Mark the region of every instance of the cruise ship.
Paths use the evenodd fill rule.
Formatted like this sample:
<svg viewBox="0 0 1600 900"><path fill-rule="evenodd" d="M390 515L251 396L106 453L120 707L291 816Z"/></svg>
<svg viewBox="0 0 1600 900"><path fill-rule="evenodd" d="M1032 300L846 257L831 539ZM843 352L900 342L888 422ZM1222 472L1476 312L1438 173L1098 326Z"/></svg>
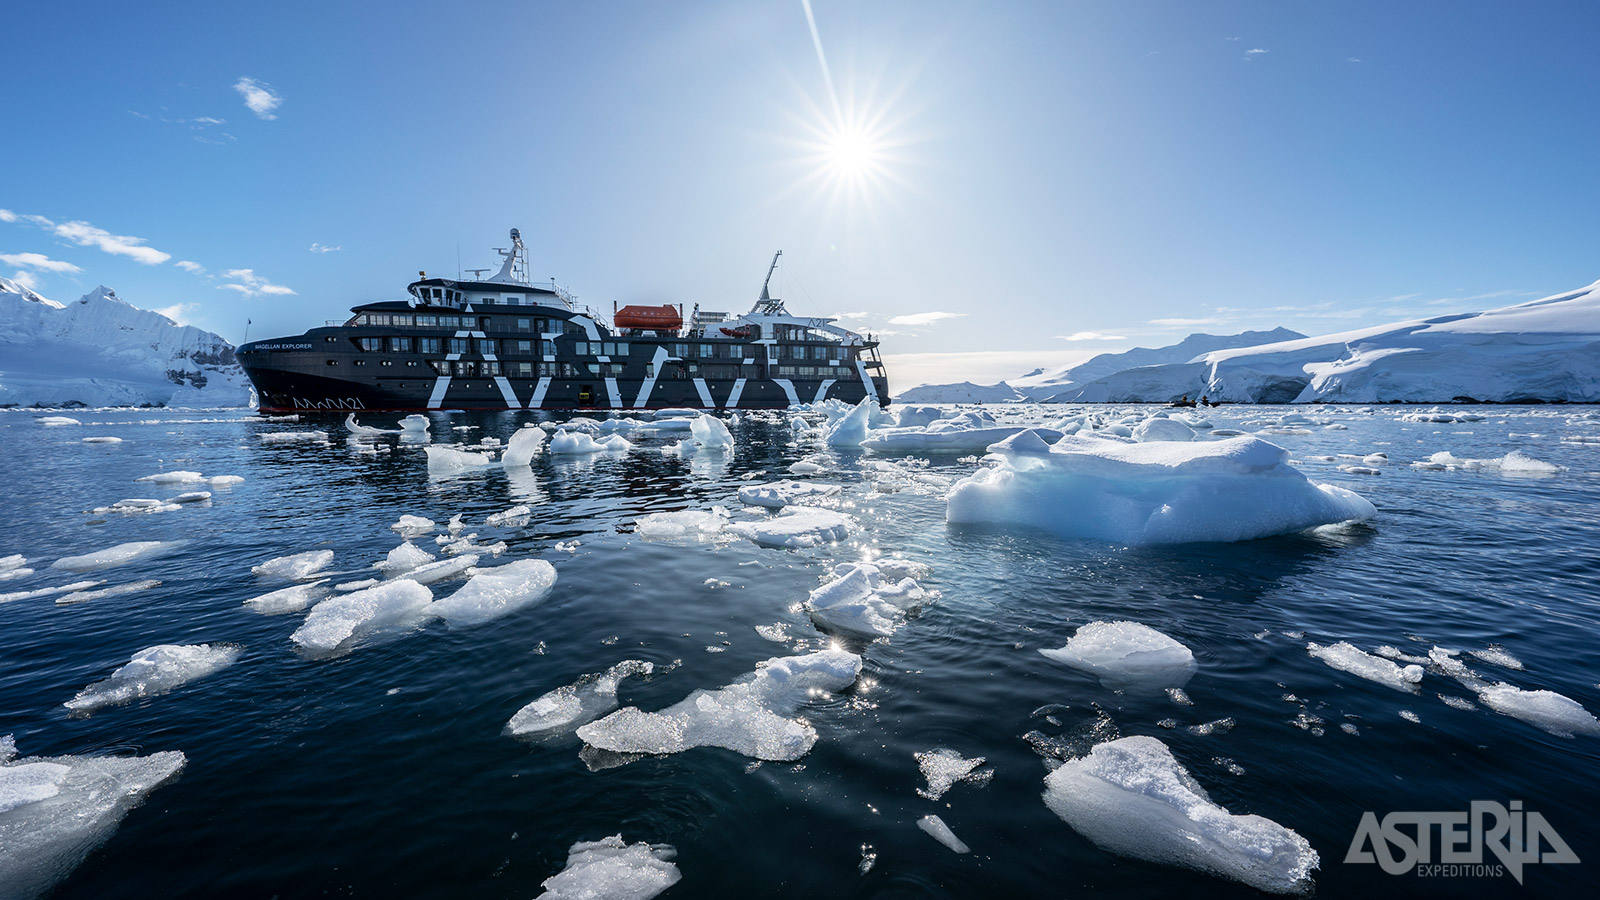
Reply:
<svg viewBox="0 0 1600 900"><path fill-rule="evenodd" d="M774 256L756 303L742 316L694 308L686 318L682 306L626 306L614 310L610 323L555 283L535 284L529 280L526 248L518 229L512 229L499 271L485 279L488 269L473 270L474 281L421 276L407 287L408 299L354 306L351 317L298 335L250 342L237 348L237 358L257 390L259 411L497 409L602 410L679 408L720 409L774 409L835 399L853 404L869 397L887 406L888 387L877 341L835 325L835 319L793 316L768 290L782 251Z"/></svg>

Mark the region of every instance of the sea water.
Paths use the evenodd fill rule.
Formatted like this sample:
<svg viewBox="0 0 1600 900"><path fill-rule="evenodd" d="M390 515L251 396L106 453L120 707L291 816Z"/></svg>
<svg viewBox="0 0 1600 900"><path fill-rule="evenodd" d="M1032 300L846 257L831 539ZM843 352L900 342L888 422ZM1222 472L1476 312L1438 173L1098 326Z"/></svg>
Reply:
<svg viewBox="0 0 1600 900"><path fill-rule="evenodd" d="M1097 846L1045 803L1048 774L1113 739L1154 736L1218 808L1273 821L1304 838L1321 860L1310 878L1321 895L1441 896L1519 890L1511 874L1387 874L1377 865L1345 861L1365 812L1460 811L1484 800L1539 813L1583 863L1524 865L1521 879L1536 895L1576 890L1600 856L1600 740L1545 690L1592 714L1600 707L1600 415L1588 407L1473 407L1481 421L1440 421L1430 408L1314 408L1225 407L1199 413L1213 429L1262 435L1313 481L1351 489L1377 506L1372 521L1244 542L1122 546L1019 527L946 525L946 493L984 464L975 456L830 445L777 413L730 420L732 446L682 453L683 431L621 431L631 448L579 455L533 450L526 465L499 465L499 454L523 426L569 418L538 413L429 414L429 431L351 435L337 415L279 422L231 411L73 410L81 425L45 428L38 412L0 412L6 500L1 573L0 724L21 757L185 755L182 774L152 792L60 885L55 897L242 896L535 897L579 844L608 840L671 847L680 880L665 897L1251 896L1238 881ZM798 709L776 712L817 739L801 758L774 762L709 745L660 755L596 751L569 730L517 738L508 723L528 703L631 659L651 671L618 681L617 705L649 714L750 679L765 661L834 649L861 656L861 676L843 690L810 689ZM263 615L244 601L306 583L306 604L356 593L404 540L442 561L548 561L556 578L540 599L480 622L400 615L325 654L290 641L310 613ZM739 503L740 489L787 478L840 487L801 500L852 524L814 545L759 543L727 528L641 535L635 523L651 514L726 510L731 524L772 514ZM1092 622L1139 622L1192 651L1195 671L1180 688L1123 687L1045 656ZM915 583L931 597L883 637L820 630L806 603L842 566L887 558L918 565ZM85 714L64 705L148 648L164 645L238 647L231 666ZM956 781L930 798L925 760L983 758L984 779ZM211 497L144 514L104 511L128 496L168 501L203 477ZM1094 407L989 406L1000 423L1047 424ZM494 465L431 467L426 445L494 456ZM1363 678L1382 659L1427 671L1417 684ZM427 588L437 602L464 588L468 573L452 568ZM327 550L333 559L311 572L263 563ZM926 821L938 821L972 852L958 855L928 837ZM142 542L101 559L88 573L52 563ZM407 514L440 523L428 533L396 533ZM395 430L398 417L368 413L361 424ZM66 606L49 589L87 581Z"/></svg>

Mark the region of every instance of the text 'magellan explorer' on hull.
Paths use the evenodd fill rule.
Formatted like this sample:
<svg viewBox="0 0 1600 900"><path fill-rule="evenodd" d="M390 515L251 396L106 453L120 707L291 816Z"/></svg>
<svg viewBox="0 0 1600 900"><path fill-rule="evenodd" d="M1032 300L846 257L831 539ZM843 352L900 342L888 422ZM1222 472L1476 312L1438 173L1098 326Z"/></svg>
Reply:
<svg viewBox="0 0 1600 900"><path fill-rule="evenodd" d="M237 357L256 388L262 412L322 410L772 408L836 399L855 404L868 396L887 406L888 386L876 341L835 325L832 318L793 317L768 289L781 252L774 256L759 298L747 314L733 316L695 309L685 323L680 306L627 306L615 311L612 325L553 282L539 285L529 282L526 252L519 230L512 228L502 267L489 279L456 280L422 277L408 286L409 300L376 302L354 307L349 321L310 330L301 335L250 342L238 348Z"/></svg>

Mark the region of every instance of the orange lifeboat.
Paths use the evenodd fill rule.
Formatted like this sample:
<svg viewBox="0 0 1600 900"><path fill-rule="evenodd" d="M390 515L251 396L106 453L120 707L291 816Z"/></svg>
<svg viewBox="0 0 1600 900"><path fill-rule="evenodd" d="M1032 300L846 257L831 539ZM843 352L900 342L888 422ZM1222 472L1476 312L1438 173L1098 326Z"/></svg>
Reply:
<svg viewBox="0 0 1600 900"><path fill-rule="evenodd" d="M723 327L719 330L725 335L733 338L742 339L747 339L755 337L758 331L757 327L752 324L747 324L731 328Z"/></svg>
<svg viewBox="0 0 1600 900"><path fill-rule="evenodd" d="M676 331L682 327L681 313L673 305L649 306L627 305L616 311L614 321L616 328L664 331Z"/></svg>

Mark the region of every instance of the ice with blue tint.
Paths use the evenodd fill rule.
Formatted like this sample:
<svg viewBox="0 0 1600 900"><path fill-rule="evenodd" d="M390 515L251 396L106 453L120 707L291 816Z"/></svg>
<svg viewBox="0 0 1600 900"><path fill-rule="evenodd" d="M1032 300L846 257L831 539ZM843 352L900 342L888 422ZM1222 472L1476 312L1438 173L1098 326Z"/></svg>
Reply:
<svg viewBox="0 0 1600 900"><path fill-rule="evenodd" d="M761 760L796 760L809 752L819 738L816 729L806 721L790 718L806 701L825 692L838 692L854 683L862 668L861 657L838 648L801 656L768 658L751 676L714 691L697 690L682 701L658 712L648 713L630 706L577 730L583 742L599 749L625 753L669 754L703 746L720 747Z"/></svg>
<svg viewBox="0 0 1600 900"><path fill-rule="evenodd" d="M103 550L81 555L59 558L50 568L72 572L89 572L122 565L138 560L168 553L184 545L184 541L138 541L119 544Z"/></svg>
<svg viewBox="0 0 1600 900"><path fill-rule="evenodd" d="M387 578L396 578L434 561L436 557L407 540L389 552L384 560L372 566L377 569Z"/></svg>
<svg viewBox="0 0 1600 900"><path fill-rule="evenodd" d="M239 658L243 648L230 644L173 645L165 644L147 648L136 653L127 664L116 669L108 679L89 685L63 705L74 713L86 714L100 708L167 693L182 685L214 673L233 664Z"/></svg>
<svg viewBox="0 0 1600 900"><path fill-rule="evenodd" d="M537 426L529 425L514 433L507 444L501 459L502 465L507 469L529 466L532 460L544 446L547 438L546 432Z"/></svg>
<svg viewBox="0 0 1600 900"><path fill-rule="evenodd" d="M1307 653L1334 668L1399 691L1416 692L1424 674L1423 666L1414 664L1401 667L1389 660L1365 652L1345 641L1340 641L1332 645L1326 646L1311 642L1307 644Z"/></svg>
<svg viewBox="0 0 1600 900"><path fill-rule="evenodd" d="M312 608L304 623L290 636L293 642L314 655L326 655L345 648L354 640L378 630L390 627L400 628L423 621L433 593L425 586L409 579L400 579L324 601Z"/></svg>
<svg viewBox="0 0 1600 900"><path fill-rule="evenodd" d="M244 601L243 605L254 612L265 615L277 615L300 611L315 604L328 594L328 589L325 585L328 579L324 578L313 582L294 585L267 593Z"/></svg>
<svg viewBox="0 0 1600 900"><path fill-rule="evenodd" d="M550 439L548 447L551 455L584 455L604 452L607 448L584 431L569 431L564 428L555 433Z"/></svg>
<svg viewBox="0 0 1600 900"><path fill-rule="evenodd" d="M492 457L485 453L473 452L446 447L429 445L423 448L428 460L428 474L430 479L444 479L479 471L493 463Z"/></svg>
<svg viewBox="0 0 1600 900"><path fill-rule="evenodd" d="M329 550L303 552L275 558L253 567L251 571L256 575L296 580L312 577L330 564L334 557L334 551Z"/></svg>
<svg viewBox="0 0 1600 900"><path fill-rule="evenodd" d="M926 590L892 561L886 560L880 564L866 563L842 564L834 569L831 580L811 592L805 606L814 622L825 631L836 631L864 637L882 637L890 635L906 620L907 615L938 596L938 592Z"/></svg>
<svg viewBox="0 0 1600 900"><path fill-rule="evenodd" d="M780 508L790 504L837 495L842 490L839 485L790 480L741 487L737 493L742 504L770 508Z"/></svg>
<svg viewBox="0 0 1600 900"><path fill-rule="evenodd" d="M836 511L806 507L788 507L780 514L761 519L728 524L726 530L762 546L789 549L804 549L842 540L858 526L854 517Z"/></svg>
<svg viewBox="0 0 1600 900"><path fill-rule="evenodd" d="M541 883L545 890L537 900L649 900L677 883L683 877L673 862L677 852L670 845L641 843L627 844L619 834L598 841L574 843L570 848L566 866L561 872Z"/></svg>
<svg viewBox="0 0 1600 900"><path fill-rule="evenodd" d="M1063 648L1039 650L1042 655L1055 661L1096 675L1104 685L1113 689L1158 690L1183 687L1198 668L1190 648L1161 632L1139 623L1126 621L1095 621L1080 627Z"/></svg>
<svg viewBox="0 0 1600 900"><path fill-rule="evenodd" d="M1288 894L1309 892L1312 872L1320 865L1317 852L1296 832L1260 815L1235 815L1214 802L1161 740L1146 736L1133 736L1097 744L1087 756L1067 761L1046 776L1045 802L1062 820L1102 849L1133 858L1194 869L1240 882L1264 892Z"/></svg>
<svg viewBox="0 0 1600 900"><path fill-rule="evenodd" d="M1157 415L1147 419L1134 427L1132 436L1135 441L1142 442L1165 441L1195 441L1197 436L1195 430L1184 423L1171 418Z"/></svg>
<svg viewBox="0 0 1600 900"><path fill-rule="evenodd" d="M505 565L475 571L465 585L448 597L434 602L425 610L427 614L443 619L453 626L464 626L480 624L542 602L551 590L557 578L554 567L545 560L519 560Z"/></svg>
<svg viewBox="0 0 1600 900"><path fill-rule="evenodd" d="M956 484L947 496L947 521L953 524L989 523L1040 528L1067 538L1093 539L1133 545L1193 542L1230 542L1301 531L1321 525L1372 518L1377 512L1370 502L1343 487L1314 484L1289 464L1287 450L1248 435L1219 441L1125 443L1069 434L1043 451L1038 446L999 448L991 456L993 463Z"/></svg>
<svg viewBox="0 0 1600 900"><path fill-rule="evenodd" d="M718 540L729 524L729 515L726 509L719 506L707 511L691 510L651 514L640 518L635 522L636 533L643 538L654 540Z"/></svg>
<svg viewBox="0 0 1600 900"><path fill-rule="evenodd" d="M618 707L617 692L621 682L628 677L650 675L654 669L652 662L629 659L618 663L603 672L584 675L571 685L564 685L543 695L521 708L508 722L508 732L521 737L541 736L573 730Z"/></svg>

